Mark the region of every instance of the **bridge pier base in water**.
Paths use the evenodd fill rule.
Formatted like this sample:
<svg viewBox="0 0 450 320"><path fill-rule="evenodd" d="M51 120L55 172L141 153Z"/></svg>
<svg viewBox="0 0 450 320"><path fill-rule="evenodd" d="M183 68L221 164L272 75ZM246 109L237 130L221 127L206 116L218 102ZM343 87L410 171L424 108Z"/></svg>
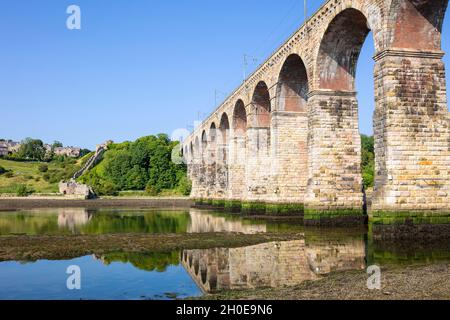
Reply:
<svg viewBox="0 0 450 320"><path fill-rule="evenodd" d="M310 93L309 104L309 177L305 205L305 219L313 219L330 218L344 216L359 216L363 214L363 201L361 169L361 143L358 126L358 106L355 93L342 91L323 90Z"/></svg>
<svg viewBox="0 0 450 320"><path fill-rule="evenodd" d="M376 80L377 104L374 120L375 136L376 172L372 211L376 219L393 220L403 220L407 215L417 222L426 220L426 216L438 220L450 214L450 151L449 147L450 135L450 119L447 107L444 63L442 59L443 53L439 51L421 52L403 49L383 51L376 56L375 76Z"/></svg>

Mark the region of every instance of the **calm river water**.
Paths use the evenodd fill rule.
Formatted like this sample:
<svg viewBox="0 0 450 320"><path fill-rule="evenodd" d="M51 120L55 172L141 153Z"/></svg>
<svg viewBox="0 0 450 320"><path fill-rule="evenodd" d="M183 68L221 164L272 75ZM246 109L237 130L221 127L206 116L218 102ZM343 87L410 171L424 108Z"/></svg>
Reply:
<svg viewBox="0 0 450 320"><path fill-rule="evenodd" d="M126 233L216 233L237 232L245 234L287 232L300 234L298 241L272 242L240 248L221 248L201 250L186 250L162 253L130 253L124 252L78 257L71 260L7 261L0 262L0 299L170 299L200 296L205 293L226 290L295 285L307 280L317 280L332 272L351 270L362 270L371 265L393 265L430 264L450 260L450 246L448 241L418 242L404 242L375 240L372 229L321 228L305 227L299 222L268 222L215 212L194 209L177 211L163 210L125 210L48 209L26 211L0 212L0 236L17 235L69 235L73 234L92 235ZM68 290L67 285L68 274L67 269L71 266L78 266L81 273L81 290Z"/></svg>

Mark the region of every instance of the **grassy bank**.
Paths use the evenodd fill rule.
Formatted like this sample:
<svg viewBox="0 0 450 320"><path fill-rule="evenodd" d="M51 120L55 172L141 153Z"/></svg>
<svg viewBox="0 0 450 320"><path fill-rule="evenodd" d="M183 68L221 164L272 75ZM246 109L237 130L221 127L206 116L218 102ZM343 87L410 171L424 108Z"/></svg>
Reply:
<svg viewBox="0 0 450 320"><path fill-rule="evenodd" d="M25 185L30 189L37 193L45 193L45 194L58 192L58 182L50 176L48 175L58 173L73 169L71 168L62 168L60 163L26 162L13 161L0 159L0 166L6 169L7 173L0 175L0 194L16 194L19 185ZM44 172L40 171L39 169L41 165L46 165L48 169Z"/></svg>

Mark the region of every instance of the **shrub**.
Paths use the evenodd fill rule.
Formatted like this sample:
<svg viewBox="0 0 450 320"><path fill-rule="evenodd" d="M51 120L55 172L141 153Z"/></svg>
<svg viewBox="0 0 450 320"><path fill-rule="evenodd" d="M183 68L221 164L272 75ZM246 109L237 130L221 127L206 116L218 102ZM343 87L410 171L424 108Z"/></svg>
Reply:
<svg viewBox="0 0 450 320"><path fill-rule="evenodd" d="M181 194L185 196L189 196L191 192L192 187L192 183L191 182L186 176L182 176L178 184L178 189Z"/></svg>
<svg viewBox="0 0 450 320"><path fill-rule="evenodd" d="M39 172L40 172L44 173L48 171L48 165L46 164L40 164L38 167Z"/></svg>
<svg viewBox="0 0 450 320"><path fill-rule="evenodd" d="M116 196L118 195L118 191L116 187L113 183L107 182L103 183L105 184L94 186L94 192L99 195L112 196Z"/></svg>
<svg viewBox="0 0 450 320"><path fill-rule="evenodd" d="M58 175L55 175L51 176L48 182L53 183L57 183L61 181L61 180Z"/></svg>
<svg viewBox="0 0 450 320"><path fill-rule="evenodd" d="M374 186L374 167L373 165L369 165L365 167L364 166L362 176L364 185L366 189Z"/></svg>
<svg viewBox="0 0 450 320"><path fill-rule="evenodd" d="M16 187L16 192L17 196L21 197L25 197L33 193L34 192L31 188L30 190L26 185L24 185L21 184Z"/></svg>
<svg viewBox="0 0 450 320"><path fill-rule="evenodd" d="M150 196L156 196L160 194L161 190L155 186L148 184L145 189L145 193Z"/></svg>
<svg viewBox="0 0 450 320"><path fill-rule="evenodd" d="M7 178L12 178L14 175L12 171L6 171L8 172L4 173L4 176Z"/></svg>
<svg viewBox="0 0 450 320"><path fill-rule="evenodd" d="M4 167L0 166L0 175L1 175L7 172L7 171Z"/></svg>

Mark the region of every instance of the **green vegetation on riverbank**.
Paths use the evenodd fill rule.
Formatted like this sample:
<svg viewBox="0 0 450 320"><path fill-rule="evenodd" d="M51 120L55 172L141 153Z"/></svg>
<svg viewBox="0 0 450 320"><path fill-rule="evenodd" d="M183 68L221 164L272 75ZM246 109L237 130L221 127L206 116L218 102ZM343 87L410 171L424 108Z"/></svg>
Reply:
<svg viewBox="0 0 450 320"><path fill-rule="evenodd" d="M80 177L78 181L92 186L98 196L185 196L190 194L191 184L187 177L187 170L184 164L179 165L172 162L172 154L179 142L171 142L167 135L162 134L155 136L142 137L134 142L126 142L118 144L111 144L98 164ZM94 153L89 153L78 159L61 156L55 156L52 151L46 153L42 141L33 139L25 139L18 152L8 156L4 159L0 159L0 194L6 194L20 196L26 196L34 193L45 194L58 193L58 182L70 180L76 171L82 168ZM52 149L59 146L55 144Z"/></svg>
<svg viewBox="0 0 450 320"><path fill-rule="evenodd" d="M0 169L0 194L11 194L20 196L24 196L33 193L49 194L58 192L58 183L62 180L69 179L81 166L86 161L86 157L79 159L61 158L48 162L37 162L17 161L0 159L0 166L3 170Z"/></svg>
<svg viewBox="0 0 450 320"><path fill-rule="evenodd" d="M186 165L182 164L176 164L172 162L172 154L179 143L171 141L167 135L163 134L158 134L160 135L143 137L133 142L127 142L109 145L100 163L79 178L80 182L90 185L98 195L119 195L120 192L132 190L138 193L145 191L145 195L155 196L163 194L166 195L189 195L191 187L186 174Z"/></svg>

